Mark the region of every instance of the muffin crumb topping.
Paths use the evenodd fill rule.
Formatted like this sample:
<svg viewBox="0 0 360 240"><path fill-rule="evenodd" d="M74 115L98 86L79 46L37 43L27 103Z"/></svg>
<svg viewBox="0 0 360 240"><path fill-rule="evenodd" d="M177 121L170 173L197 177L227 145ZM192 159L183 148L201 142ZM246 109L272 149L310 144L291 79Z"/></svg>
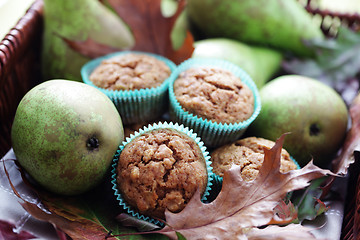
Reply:
<svg viewBox="0 0 360 240"><path fill-rule="evenodd" d="M126 202L138 209L140 213L154 217L160 218L164 218L164 212L166 208L173 212L178 212L182 210L189 201L198 188L204 193L207 183L207 173L205 160L200 149L197 144L193 139L181 132L171 129L158 129L143 134L137 137L125 146L120 155L117 170L117 180L119 188Z"/></svg>
<svg viewBox="0 0 360 240"><path fill-rule="evenodd" d="M233 164L239 165L241 169L241 174L243 179L247 181L255 179L264 160L264 149L270 149L274 146L274 142L266 139L254 137L249 137L247 138L241 139L233 143L222 146L214 150L211 154L213 172L222 177L223 177L225 171L231 168ZM284 149L282 149L281 156L281 161L280 172L284 173L297 168L297 166L290 157L289 153Z"/></svg>
<svg viewBox="0 0 360 240"><path fill-rule="evenodd" d="M165 62L161 61L154 57L144 54L138 54L131 53L120 55L104 60L90 75L90 80L97 86L105 89L116 90L129 90L142 89L160 86L170 75L171 71Z"/></svg>
<svg viewBox="0 0 360 240"><path fill-rule="evenodd" d="M254 97L252 92L248 86L241 81L242 80L229 71L222 69L207 67L199 67L197 68L191 68L181 73L174 83L174 93L181 106L187 111L200 117L220 123L232 123L241 122L251 117L254 110Z"/></svg>

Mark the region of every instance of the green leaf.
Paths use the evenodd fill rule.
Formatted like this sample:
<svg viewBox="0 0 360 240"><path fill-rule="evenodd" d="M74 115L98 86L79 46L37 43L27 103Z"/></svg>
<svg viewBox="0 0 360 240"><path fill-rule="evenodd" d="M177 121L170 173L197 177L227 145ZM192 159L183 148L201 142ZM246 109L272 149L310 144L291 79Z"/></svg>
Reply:
<svg viewBox="0 0 360 240"><path fill-rule="evenodd" d="M160 229L160 227L154 224L149 222L132 216L126 213L120 213L117 217L116 215L116 220L124 226L130 227L134 227L140 232L146 232Z"/></svg>
<svg viewBox="0 0 360 240"><path fill-rule="evenodd" d="M113 203L109 199L103 192L91 192L87 194L80 196L68 198L69 197L50 196L46 194L40 194L42 201L52 213L71 221L73 224L72 228L77 225L83 231L73 232L68 232L66 228L61 229L74 239L81 238L87 239L85 236L86 232L97 233L97 236L101 236L105 237L107 233L112 233L108 236L126 235L126 239L140 240L155 239L167 239L165 236L149 234L145 235L140 235L135 229L123 225L116 220L116 213L121 210ZM120 236L115 238L122 239ZM93 239L89 237L88 239Z"/></svg>
<svg viewBox="0 0 360 240"><path fill-rule="evenodd" d="M322 193L322 191L320 187L323 183L324 182L324 178L320 178L320 179L313 180L309 186L305 189L299 191L295 194L294 195L292 200L294 204L298 211L298 216L299 222L301 222L305 220L312 220L327 210L326 206L320 204L323 204L319 199Z"/></svg>
<svg viewBox="0 0 360 240"><path fill-rule="evenodd" d="M328 210L331 207L327 207L324 202L323 202L319 199L315 199L317 203L316 208L317 212L315 213L318 215L320 215Z"/></svg>
<svg viewBox="0 0 360 240"><path fill-rule="evenodd" d="M186 239L181 233L177 232L176 231L177 240L186 240Z"/></svg>
<svg viewBox="0 0 360 240"><path fill-rule="evenodd" d="M351 80L355 78L360 72L360 32L355 32L342 26L339 30L337 38L309 40L307 43L316 53L314 57L312 58L303 59L295 58L284 61L283 66L284 70L289 73L303 75L317 79L329 85L339 92L341 93L347 89L350 84L352 84ZM353 98L358 89L357 85L349 98Z"/></svg>

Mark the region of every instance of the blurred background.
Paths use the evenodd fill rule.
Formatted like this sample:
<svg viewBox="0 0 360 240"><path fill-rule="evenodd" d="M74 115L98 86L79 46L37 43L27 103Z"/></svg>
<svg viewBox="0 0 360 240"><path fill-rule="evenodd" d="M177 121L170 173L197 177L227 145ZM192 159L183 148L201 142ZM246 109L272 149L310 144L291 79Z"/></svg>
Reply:
<svg viewBox="0 0 360 240"><path fill-rule="evenodd" d="M0 0L0 40L4 37L10 28L14 26L19 18L24 15L25 12L34 0ZM312 2L318 7L322 9L327 9L343 13L360 13L360 0L313 0ZM298 0L305 5L308 0Z"/></svg>

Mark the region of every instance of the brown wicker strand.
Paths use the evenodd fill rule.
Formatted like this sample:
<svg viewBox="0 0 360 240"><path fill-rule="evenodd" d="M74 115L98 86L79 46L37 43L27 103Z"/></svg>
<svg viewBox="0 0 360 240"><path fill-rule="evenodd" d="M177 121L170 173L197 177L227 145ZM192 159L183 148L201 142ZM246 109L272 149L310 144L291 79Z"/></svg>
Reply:
<svg viewBox="0 0 360 240"><path fill-rule="evenodd" d="M355 161L349 168L349 180L345 208L345 215L344 215L341 238L343 240L354 240L360 238L359 232L360 224L360 217L359 215L360 205L360 152L359 151L354 151L354 155Z"/></svg>
<svg viewBox="0 0 360 240"><path fill-rule="evenodd" d="M322 30L326 36L328 36L332 37L336 36L339 25L343 25L355 31L360 31L360 14L356 13L351 14L347 13L341 13L332 11L325 9L321 9L316 6L317 5L312 3L317 1L315 1L308 0L305 6L305 8L308 12L314 16L320 16L322 20L321 27ZM324 20L329 20L330 23L328 23Z"/></svg>
<svg viewBox="0 0 360 240"><path fill-rule="evenodd" d="M358 178L356 186L356 192L355 190L356 195L354 217L354 229L353 227L354 237L356 239L360 239L360 175L358 175Z"/></svg>
<svg viewBox="0 0 360 240"><path fill-rule="evenodd" d="M9 32L0 43L0 155L3 156L11 147L11 127L18 103L28 90L41 81L40 63L41 49L41 43L43 27L43 0L36 0L25 14ZM360 225L360 179L359 174L360 170L360 153L356 153L357 157L357 161L350 166L348 190L348 195L346 199L345 212L341 239L348 240L359 239ZM323 20L322 29L328 36L335 33L330 31L333 25L327 25L325 20L329 20L334 23L339 21L344 25L355 30L360 31L360 18L359 14L342 14L318 9L316 5L316 1L307 0L305 8L311 14L319 17Z"/></svg>
<svg viewBox="0 0 360 240"><path fill-rule="evenodd" d="M11 147L11 126L16 110L18 104L25 93L41 80L40 65L41 40L43 25L42 11L43 11L43 0L36 0L25 14L9 32L0 43L0 117L1 121L0 128L0 155L3 156Z"/></svg>

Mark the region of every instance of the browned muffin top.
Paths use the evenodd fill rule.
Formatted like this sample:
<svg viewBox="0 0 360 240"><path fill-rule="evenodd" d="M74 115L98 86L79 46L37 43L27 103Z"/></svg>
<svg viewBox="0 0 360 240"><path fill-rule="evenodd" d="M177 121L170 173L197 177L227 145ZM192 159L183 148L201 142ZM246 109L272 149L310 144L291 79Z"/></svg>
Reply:
<svg viewBox="0 0 360 240"><path fill-rule="evenodd" d="M181 106L187 111L202 118L214 121L218 123L232 123L241 122L249 118L253 114L254 108L254 97L252 92L249 87L242 82L240 78L239 78L229 71L223 69L208 67L199 67L195 68L191 68L181 73L174 83L174 93Z"/></svg>
<svg viewBox="0 0 360 240"><path fill-rule="evenodd" d="M270 149L274 146L275 142L266 139L253 137L249 137L237 141L233 143L222 146L214 150L211 154L213 172L218 175L222 177L225 171L231 168L232 164L240 165L241 169L241 174L243 179L249 181L255 179L264 160L264 149ZM297 168L297 165L292 161L288 152L284 149L282 149L281 156L281 161L280 172L284 173Z"/></svg>
<svg viewBox="0 0 360 240"><path fill-rule="evenodd" d="M142 89L160 86L171 74L171 70L166 64L166 63L152 56L144 54L138 54L131 53L120 55L104 60L90 75L90 80L97 86L105 89L116 90L129 90Z"/></svg>
<svg viewBox="0 0 360 240"><path fill-rule="evenodd" d="M207 183L207 173L205 160L199 147L195 141L187 135L176 130L164 128L150 131L142 134L134 139L126 145L120 155L117 170L117 181L119 189L127 203L136 208L141 213L150 216L160 218L164 218L164 212L166 208L172 212L178 212L182 210L199 187L202 193L205 191Z"/></svg>

